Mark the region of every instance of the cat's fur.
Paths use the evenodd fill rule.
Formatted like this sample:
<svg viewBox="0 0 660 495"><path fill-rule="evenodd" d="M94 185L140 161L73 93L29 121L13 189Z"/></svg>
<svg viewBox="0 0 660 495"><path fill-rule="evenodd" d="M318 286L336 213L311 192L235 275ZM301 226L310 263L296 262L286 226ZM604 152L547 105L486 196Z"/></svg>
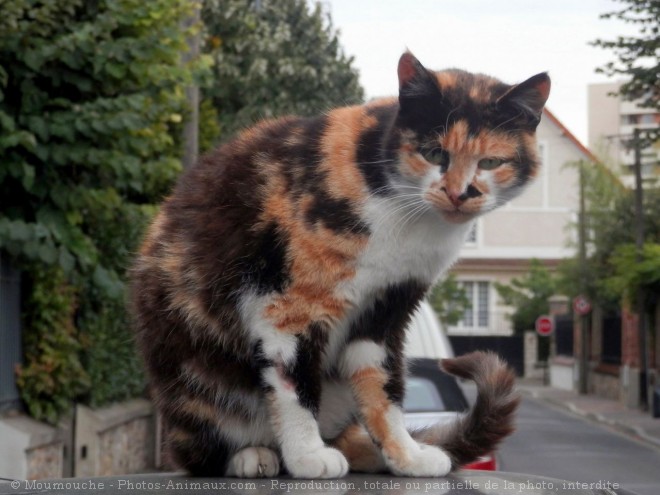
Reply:
<svg viewBox="0 0 660 495"><path fill-rule="evenodd" d="M275 476L283 465L295 478L338 477L350 470L382 471L411 476L441 476L491 450L511 430L517 399L510 370L493 354L477 353L443 362L446 371L475 380L480 393L475 407L454 425L407 433L401 408L404 391L404 327L428 289L456 258L474 219L517 195L539 171L534 133L551 86L547 74L539 74L516 86L458 70L430 72L408 52L398 62L400 97L332 111L318 118L285 118L261 123L205 157L184 175L154 220L132 271L132 294L138 341L149 372L153 397L166 422L172 458L194 475Z"/></svg>

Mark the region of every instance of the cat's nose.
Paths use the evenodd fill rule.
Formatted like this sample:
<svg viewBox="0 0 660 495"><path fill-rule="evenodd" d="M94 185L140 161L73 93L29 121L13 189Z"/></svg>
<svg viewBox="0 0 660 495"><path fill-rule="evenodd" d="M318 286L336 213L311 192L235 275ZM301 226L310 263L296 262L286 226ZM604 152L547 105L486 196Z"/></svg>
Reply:
<svg viewBox="0 0 660 495"><path fill-rule="evenodd" d="M450 201L453 205L457 207L461 205L468 199L468 195L466 191L460 194L458 194L454 192L447 191L447 195Z"/></svg>
<svg viewBox="0 0 660 495"><path fill-rule="evenodd" d="M467 188L467 189L461 192L450 188L443 188L449 199L452 204L456 207L461 206L467 199L480 196L483 194L476 188L471 183Z"/></svg>

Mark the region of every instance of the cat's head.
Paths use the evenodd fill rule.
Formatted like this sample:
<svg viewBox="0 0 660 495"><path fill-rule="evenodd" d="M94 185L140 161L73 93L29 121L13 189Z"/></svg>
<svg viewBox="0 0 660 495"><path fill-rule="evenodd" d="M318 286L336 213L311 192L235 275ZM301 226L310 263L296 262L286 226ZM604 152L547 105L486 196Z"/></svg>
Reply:
<svg viewBox="0 0 660 495"><path fill-rule="evenodd" d="M404 53L398 64L399 90L399 110L395 126L398 135L399 173L402 187L418 187L424 201L432 206L449 222L462 223L493 209L518 195L537 174L540 164L537 156L535 132L550 90L550 79L546 73L538 74L519 84L511 86L488 76L457 70L434 72L428 70L410 53Z"/></svg>

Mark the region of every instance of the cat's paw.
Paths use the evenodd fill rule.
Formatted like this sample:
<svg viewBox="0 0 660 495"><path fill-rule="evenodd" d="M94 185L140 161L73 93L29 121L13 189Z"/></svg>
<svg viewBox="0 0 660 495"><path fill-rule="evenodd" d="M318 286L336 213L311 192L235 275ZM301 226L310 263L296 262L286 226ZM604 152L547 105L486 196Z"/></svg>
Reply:
<svg viewBox="0 0 660 495"><path fill-rule="evenodd" d="M280 465L278 455L271 449L264 447L246 447L236 453L230 460L227 468L226 475L244 478L274 477L278 475L280 471Z"/></svg>
<svg viewBox="0 0 660 495"><path fill-rule="evenodd" d="M451 471L451 461L447 454L441 449L437 447L424 444L418 444L416 448L409 452L409 461L404 463L398 462L394 462L386 459L387 463L394 474L399 476L420 477L440 477L445 476Z"/></svg>
<svg viewBox="0 0 660 495"><path fill-rule="evenodd" d="M337 478L345 476L348 473L349 467L347 460L341 452L333 448L328 447L324 447L320 449L296 458L286 464L290 474L295 478L306 478L310 479L321 478Z"/></svg>

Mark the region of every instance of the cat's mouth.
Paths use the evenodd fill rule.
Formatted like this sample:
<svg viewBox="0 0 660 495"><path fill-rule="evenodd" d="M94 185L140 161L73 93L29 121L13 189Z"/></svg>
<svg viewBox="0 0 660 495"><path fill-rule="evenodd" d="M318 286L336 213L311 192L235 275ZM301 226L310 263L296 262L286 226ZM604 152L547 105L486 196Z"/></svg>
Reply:
<svg viewBox="0 0 660 495"><path fill-rule="evenodd" d="M441 212L444 219L451 223L464 223L471 220L475 217L474 213L465 212L458 209L453 210L444 210Z"/></svg>

